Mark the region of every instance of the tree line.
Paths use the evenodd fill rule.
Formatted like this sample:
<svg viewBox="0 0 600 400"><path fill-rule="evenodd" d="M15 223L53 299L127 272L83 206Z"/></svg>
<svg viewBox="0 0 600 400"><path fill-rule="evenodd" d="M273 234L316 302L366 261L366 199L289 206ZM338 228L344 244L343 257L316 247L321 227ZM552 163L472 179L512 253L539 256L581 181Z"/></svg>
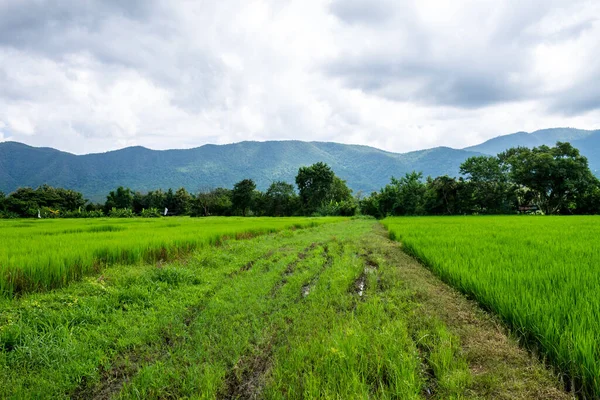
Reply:
<svg viewBox="0 0 600 400"><path fill-rule="evenodd" d="M568 143L558 142L555 147L541 146L532 149L520 147L510 149L495 156L473 156L460 165L460 178L445 176L424 178L420 172L411 172L400 178L392 177L390 183L378 191L365 196L360 192L354 195L343 180L336 176L329 166L321 162L300 168L295 179L296 186L282 181L273 182L264 192L258 191L253 179L243 179L230 188L205 188L192 195L184 188L164 191L160 189L143 193L122 187L110 192L104 204L90 203L77 191L43 185L37 188L20 188L7 196L0 192L0 217L133 217L160 217L166 208L169 215L212 216L257 216L336 215L348 216L362 214L381 218L392 215L443 215L510 214L517 212L537 212L545 214L600 214L600 182L589 169L587 159Z"/></svg>
<svg viewBox="0 0 600 400"><path fill-rule="evenodd" d="M355 215L358 211L358 205L345 181L336 176L329 166L321 162L309 166L300 168L296 177L297 191L293 184L281 181L273 182L265 192L257 191L255 182L251 179L244 179L236 183L231 189L224 188L203 189L192 195L184 188L164 191L160 189L144 193L121 186L109 193L103 205L86 201L81 193L75 191L43 185L36 189L28 188L19 188L7 197L0 191L0 217L10 218L29 217L55 218L60 217L80 218L99 217L160 217L167 210L167 215L212 216L283 216L306 215Z"/></svg>
<svg viewBox="0 0 600 400"><path fill-rule="evenodd" d="M589 169L587 159L568 143L558 142L555 147L541 146L531 149L523 147L512 148L495 156L477 156L468 158L460 167L461 178L444 176L423 180L420 173L412 172L399 179L392 178L390 184L360 201L361 212L378 217L390 215L461 215L484 214L512 214L516 212L537 212L545 214L600 214L600 182Z"/></svg>

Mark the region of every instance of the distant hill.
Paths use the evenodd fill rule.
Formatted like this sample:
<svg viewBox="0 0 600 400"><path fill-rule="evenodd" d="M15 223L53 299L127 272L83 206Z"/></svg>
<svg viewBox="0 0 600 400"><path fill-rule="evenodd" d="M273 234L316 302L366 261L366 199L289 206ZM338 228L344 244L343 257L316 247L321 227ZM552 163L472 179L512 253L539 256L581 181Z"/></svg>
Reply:
<svg viewBox="0 0 600 400"><path fill-rule="evenodd" d="M290 141L270 141L266 142L246 142L224 145L207 145L193 149L156 151L141 147L132 147L100 154L75 155L49 148L37 148L14 142L0 143L0 190L8 193L21 186L36 187L44 183L81 191L88 198L97 201L103 200L108 192L121 185L140 191L184 187L193 193L203 188L230 187L239 180L246 178L255 179L258 189L265 190L272 181L281 180L293 183L299 167L321 161L327 163L355 192L361 190L368 193L379 189L389 182L391 176L398 177L414 170L421 171L426 175L457 175L461 163L468 157L481 154L474 152L443 147L401 154L387 152L367 146L349 145L335 143Z"/></svg>
<svg viewBox="0 0 600 400"><path fill-rule="evenodd" d="M557 141L565 142L569 142L575 147L579 149L582 154L588 158L590 168L596 175L600 175L600 130L584 130L569 128L554 128L550 129L539 130L531 133L521 132L500 136L489 140L481 144L465 148L464 150L482 153L491 155L495 155L512 147L522 146L525 147L534 147L542 145L554 146Z"/></svg>
<svg viewBox="0 0 600 400"><path fill-rule="evenodd" d="M253 178L259 189L265 190L272 181L281 180L293 183L299 167L321 161L327 163L355 192L361 190L367 193L377 190L389 182L391 176L399 177L414 170L423 172L424 176L459 175L459 165L468 157L485 154L494 155L511 147L524 146L554 145L558 141L569 141L587 157L593 171L600 176L600 130L590 131L567 128L557 128L537 131L532 133L521 132L497 137L476 146L460 149L442 147L400 154L383 151L372 147L323 142L282 141L246 142L224 145L207 145L192 149L159 151L140 147L131 147L105 153L82 155L75 155L50 148L37 148L14 142L0 143L0 191L8 193L22 186L36 187L45 184L79 190L92 201L103 201L108 192L121 185L144 192L149 190L185 187L192 193L205 188L230 187L243 178Z"/></svg>

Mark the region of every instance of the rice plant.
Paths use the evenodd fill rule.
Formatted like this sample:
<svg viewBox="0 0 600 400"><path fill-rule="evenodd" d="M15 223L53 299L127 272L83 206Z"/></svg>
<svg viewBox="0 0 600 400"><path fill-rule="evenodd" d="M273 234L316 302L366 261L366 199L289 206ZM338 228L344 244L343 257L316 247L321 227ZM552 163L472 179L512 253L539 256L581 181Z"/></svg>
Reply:
<svg viewBox="0 0 600 400"><path fill-rule="evenodd" d="M100 271L105 265L118 263L131 264L139 262L153 262L176 258L201 246L218 244L224 239L233 239L253 236L293 227L298 228L341 220L341 218L230 218L219 217L196 219L182 217L159 219L128 219L12 220L0 221L0 295L11 296L19 293L60 287L87 274Z"/></svg>
<svg viewBox="0 0 600 400"><path fill-rule="evenodd" d="M484 307L494 311L531 345L542 352L564 376L566 387L592 398L600 397L600 245L600 217L594 216L568 217L497 216L493 217L437 217L389 218L383 221L391 236L402 242L403 249L420 260L447 282L474 298Z"/></svg>

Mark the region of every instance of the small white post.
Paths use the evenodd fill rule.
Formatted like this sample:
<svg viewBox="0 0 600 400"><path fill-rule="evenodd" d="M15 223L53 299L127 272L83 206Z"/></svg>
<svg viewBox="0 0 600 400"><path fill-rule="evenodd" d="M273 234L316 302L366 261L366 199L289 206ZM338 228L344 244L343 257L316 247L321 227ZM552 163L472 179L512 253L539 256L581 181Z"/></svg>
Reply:
<svg viewBox="0 0 600 400"><path fill-rule="evenodd" d="M166 216L168 212L168 208L165 207L164 214L164 216Z"/></svg>

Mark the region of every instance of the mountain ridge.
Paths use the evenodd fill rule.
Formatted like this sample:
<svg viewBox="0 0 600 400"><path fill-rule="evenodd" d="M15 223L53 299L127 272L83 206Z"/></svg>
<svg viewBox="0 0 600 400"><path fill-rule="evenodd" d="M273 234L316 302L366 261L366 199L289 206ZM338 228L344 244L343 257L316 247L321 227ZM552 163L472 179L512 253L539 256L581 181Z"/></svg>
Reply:
<svg viewBox="0 0 600 400"><path fill-rule="evenodd" d="M395 153L364 145L343 144L332 142L288 140L272 141L246 141L224 145L209 144L188 149L153 150L142 146L133 146L101 153L78 155L48 147L35 147L17 142L0 142L0 191L8 193L21 186L35 187L45 183L80 191L91 200L102 201L108 192L119 186L126 186L138 191L184 187L192 192L219 186L232 187L235 182L245 178L255 179L258 189L265 190L274 180L283 180L292 183L299 167L321 161L326 162L355 191L370 193L389 183L391 176L398 177L414 170L423 172L424 176L459 175L459 166L468 157L487 154L494 154L516 145L530 146L544 144L553 145L557 140L570 141L575 147L582 146L581 152L589 158L591 168L597 175L600 168L600 130L588 131L569 128L554 128L530 133L520 132L496 137L480 144L462 149L439 147L402 153Z"/></svg>

